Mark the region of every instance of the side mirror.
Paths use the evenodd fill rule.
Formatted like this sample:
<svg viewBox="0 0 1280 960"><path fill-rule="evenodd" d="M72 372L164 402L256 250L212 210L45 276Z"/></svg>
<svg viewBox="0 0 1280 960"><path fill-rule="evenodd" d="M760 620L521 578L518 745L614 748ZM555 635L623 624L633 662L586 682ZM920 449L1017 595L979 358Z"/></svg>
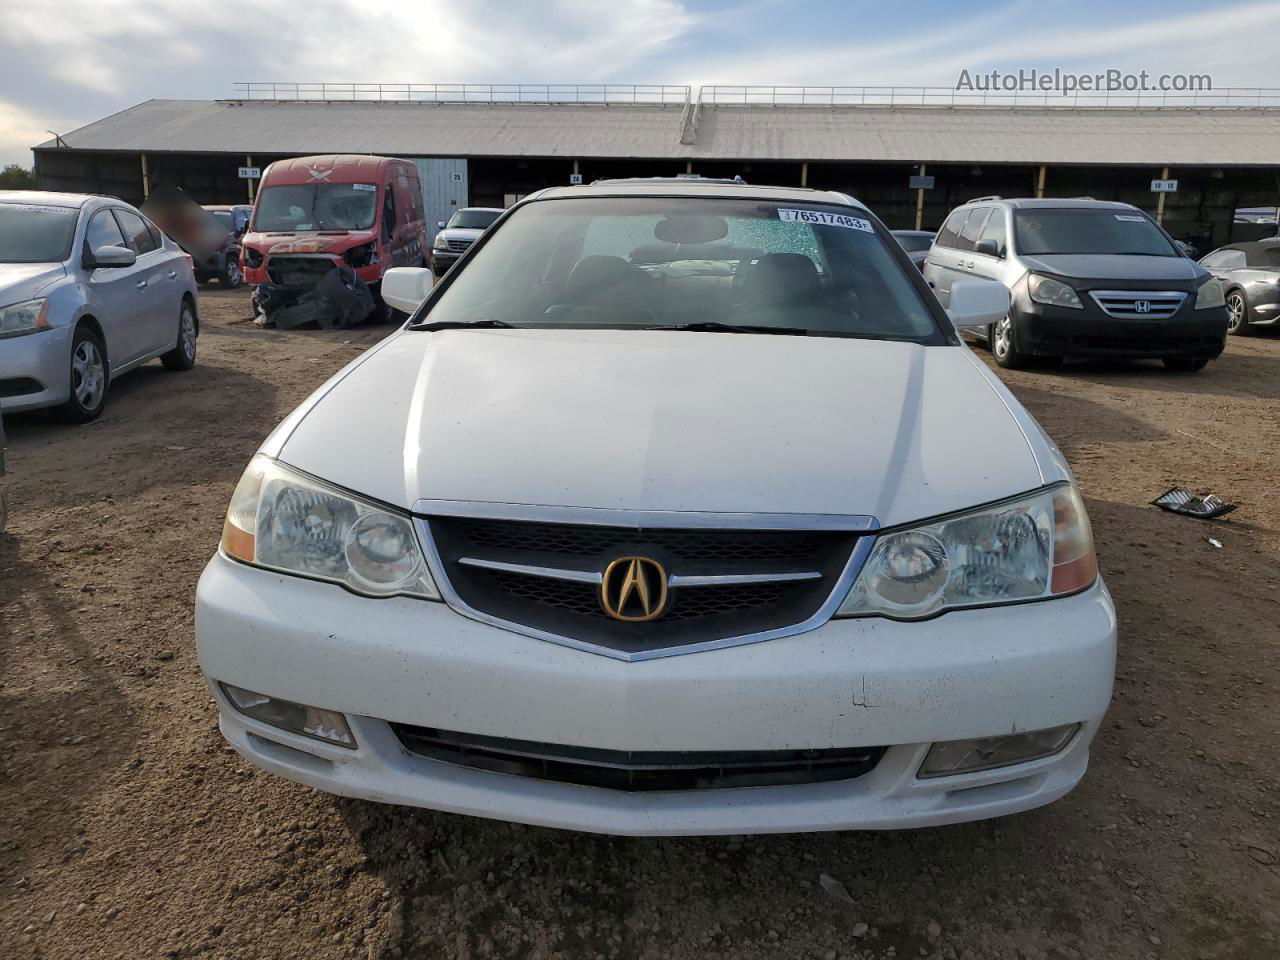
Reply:
<svg viewBox="0 0 1280 960"><path fill-rule="evenodd" d="M394 309L406 313L414 312L430 292L434 283L431 269L420 267L396 267L388 270L381 281L381 298Z"/></svg>
<svg viewBox="0 0 1280 960"><path fill-rule="evenodd" d="M1010 295L1008 289L998 281L967 279L952 281L947 312L957 330L982 331L1008 314L1010 303Z"/></svg>
<svg viewBox="0 0 1280 960"><path fill-rule="evenodd" d="M997 241L993 239L981 239L975 245L974 252L980 254L996 257L1001 257L1003 254Z"/></svg>
<svg viewBox="0 0 1280 960"><path fill-rule="evenodd" d="M446 221L437 221L437 229L442 230L446 228Z"/></svg>
<svg viewBox="0 0 1280 960"><path fill-rule="evenodd" d="M109 245L98 247L92 251L92 268L121 268L133 266L136 262L136 254L132 250L119 246Z"/></svg>

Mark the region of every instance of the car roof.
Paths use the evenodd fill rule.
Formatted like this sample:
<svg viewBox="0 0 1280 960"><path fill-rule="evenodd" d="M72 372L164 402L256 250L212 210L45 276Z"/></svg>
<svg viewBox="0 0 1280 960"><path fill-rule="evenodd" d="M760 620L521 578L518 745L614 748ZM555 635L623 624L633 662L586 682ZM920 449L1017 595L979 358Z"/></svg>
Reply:
<svg viewBox="0 0 1280 960"><path fill-rule="evenodd" d="M1085 209L1092 208L1134 210L1139 209L1130 204L1117 201L1099 200L1087 197L1065 198L1008 198L994 196L975 198L960 206L977 205L1003 205L1013 209Z"/></svg>
<svg viewBox="0 0 1280 960"><path fill-rule="evenodd" d="M692 197L770 200L805 203L821 203L866 209L859 201L840 193L799 187L754 185L734 181L705 179L694 177L657 177L597 181L591 184L548 188L530 196L525 200L595 197Z"/></svg>
<svg viewBox="0 0 1280 960"><path fill-rule="evenodd" d="M896 236L917 237L931 237L936 236L936 231L904 229L890 231Z"/></svg>
<svg viewBox="0 0 1280 960"><path fill-rule="evenodd" d="M203 209L216 212L221 211L252 210L252 204L208 204L202 205Z"/></svg>
<svg viewBox="0 0 1280 960"><path fill-rule="evenodd" d="M100 200L104 201L115 199L96 195L54 192L33 190L18 190L14 191L0 191L0 202L14 202L37 203L53 206L81 207L89 201Z"/></svg>
<svg viewBox="0 0 1280 960"><path fill-rule="evenodd" d="M461 208L456 212L473 211L492 212L501 213L505 212L505 208L477 206L469 206Z"/></svg>

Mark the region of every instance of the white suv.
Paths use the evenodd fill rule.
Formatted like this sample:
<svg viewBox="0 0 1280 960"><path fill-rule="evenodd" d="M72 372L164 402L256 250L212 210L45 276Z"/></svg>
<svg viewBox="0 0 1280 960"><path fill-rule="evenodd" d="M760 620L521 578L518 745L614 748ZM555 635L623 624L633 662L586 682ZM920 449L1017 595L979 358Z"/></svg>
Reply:
<svg viewBox="0 0 1280 960"><path fill-rule="evenodd" d="M227 514L221 546L199 582L196 620L200 662L220 707L222 732L244 757L271 772L339 794L530 823L620 834L732 833L924 826L1007 814L1056 800L1078 783L1111 694L1116 616L1097 569L1089 522L1065 461L1032 418L956 337L952 324L992 323L1007 311L1008 297L995 283L954 283L949 321L898 244L869 211L842 194L683 179L611 182L541 192L519 203L436 288L421 267L389 270L382 294L396 308L415 311L406 326L337 374L276 428L242 476Z"/></svg>

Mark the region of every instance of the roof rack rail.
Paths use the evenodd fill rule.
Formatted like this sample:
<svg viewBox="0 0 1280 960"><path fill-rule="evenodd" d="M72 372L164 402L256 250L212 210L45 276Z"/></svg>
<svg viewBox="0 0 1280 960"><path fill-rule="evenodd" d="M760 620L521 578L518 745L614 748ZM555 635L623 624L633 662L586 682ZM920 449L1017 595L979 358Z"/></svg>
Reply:
<svg viewBox="0 0 1280 960"><path fill-rule="evenodd" d="M591 184L633 183L683 181L694 181L707 184L738 185L746 185L747 183L739 174L731 178L710 178L697 174L681 173L670 177L657 176L653 177L607 178L594 180Z"/></svg>

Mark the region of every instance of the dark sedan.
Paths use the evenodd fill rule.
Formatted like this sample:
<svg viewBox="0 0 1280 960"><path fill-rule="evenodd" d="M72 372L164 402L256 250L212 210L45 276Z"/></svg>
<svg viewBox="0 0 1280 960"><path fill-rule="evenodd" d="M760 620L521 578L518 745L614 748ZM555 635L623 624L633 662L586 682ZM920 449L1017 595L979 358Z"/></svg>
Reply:
<svg viewBox="0 0 1280 960"><path fill-rule="evenodd" d="M1228 332L1237 335L1246 334L1259 327L1275 327L1280 319L1280 237L1232 244L1213 251L1200 260L1200 264L1222 281L1228 312Z"/></svg>
<svg viewBox="0 0 1280 960"><path fill-rule="evenodd" d="M936 234L932 231L912 230L894 230L893 235L904 249L915 266L923 271L924 262Z"/></svg>

